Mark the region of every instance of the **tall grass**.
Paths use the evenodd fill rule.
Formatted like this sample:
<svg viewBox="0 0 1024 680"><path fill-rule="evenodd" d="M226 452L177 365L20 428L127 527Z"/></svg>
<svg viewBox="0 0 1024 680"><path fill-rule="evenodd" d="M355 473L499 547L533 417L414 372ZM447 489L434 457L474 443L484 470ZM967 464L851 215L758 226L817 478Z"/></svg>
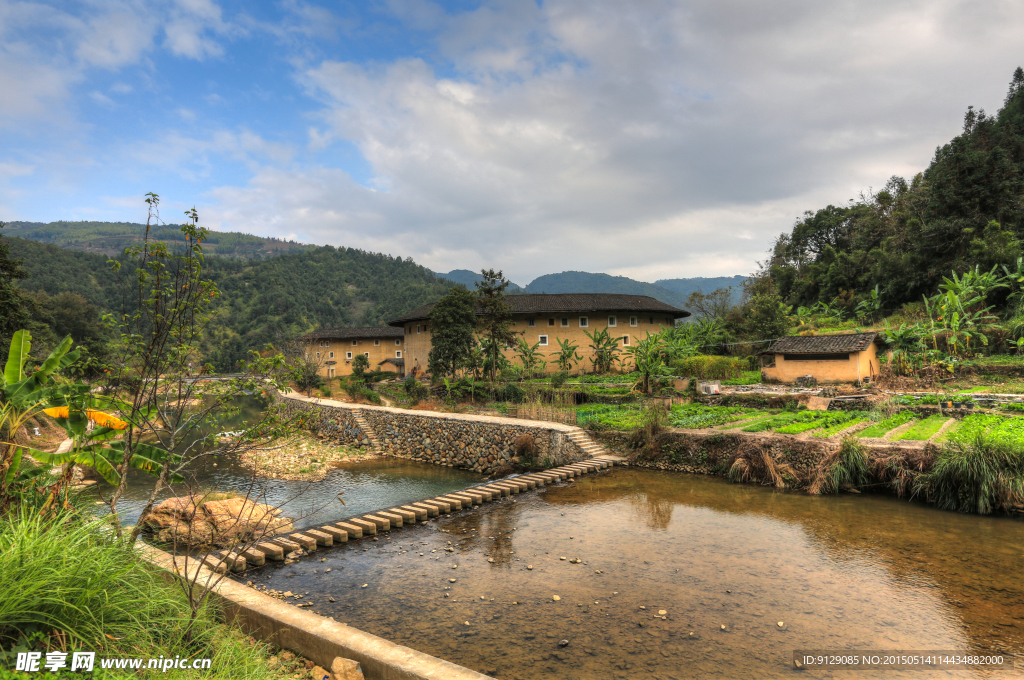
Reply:
<svg viewBox="0 0 1024 680"><path fill-rule="evenodd" d="M70 511L46 519L28 508L19 509L0 520L0 667L13 660L13 650L64 651L94 651L99 656L159 657L188 656L212 659L211 670L175 670L176 678L285 678L285 668L266 665L269 648L246 639L240 632L218 623L212 607L203 607L193 628L188 627L190 608L182 591L136 554L130 546L103 529L105 522ZM143 671L131 677L161 677L160 671Z"/></svg>
<svg viewBox="0 0 1024 680"><path fill-rule="evenodd" d="M915 484L915 492L922 493L939 508L967 513L990 514L996 511L1009 511L1024 505L1024 449L1009 442L995 440L979 433L969 441L949 441L938 455L931 470L919 476Z"/></svg>
<svg viewBox="0 0 1024 680"><path fill-rule="evenodd" d="M825 457L811 473L807 493L814 495L838 493L842 489L864 487L870 479L866 452L855 437L847 437L842 442L839 448Z"/></svg>

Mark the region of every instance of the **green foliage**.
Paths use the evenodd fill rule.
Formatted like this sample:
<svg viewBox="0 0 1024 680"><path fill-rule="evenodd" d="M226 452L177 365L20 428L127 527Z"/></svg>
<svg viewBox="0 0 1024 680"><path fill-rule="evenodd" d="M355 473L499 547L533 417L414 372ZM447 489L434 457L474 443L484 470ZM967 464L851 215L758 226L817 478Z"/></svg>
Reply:
<svg viewBox="0 0 1024 680"><path fill-rule="evenodd" d="M744 414L747 409L736 407L710 406L700 404L674 405L670 411L669 422L674 427L688 429L697 429L714 427L745 418Z"/></svg>
<svg viewBox="0 0 1024 680"><path fill-rule="evenodd" d="M737 379L742 376L745 362L735 357L698 355L672 361L672 371L677 375L687 377L694 377L704 380L724 380Z"/></svg>
<svg viewBox="0 0 1024 680"><path fill-rule="evenodd" d="M512 346L518 334L514 329L511 308L506 299L506 290L511 283L503 277L503 271L483 270L481 274L483 278L476 285L477 290L478 306L482 313L478 323L478 327L486 359L485 363L490 377L494 380L506 361L502 352L503 348Z"/></svg>
<svg viewBox="0 0 1024 680"><path fill-rule="evenodd" d="M567 371L560 371L551 376L550 383L554 389L558 389L562 387L565 383L569 377Z"/></svg>
<svg viewBox="0 0 1024 680"><path fill-rule="evenodd" d="M556 338L559 348L555 361L559 368L560 372L564 372L566 375L583 359L576 351L579 346L569 340Z"/></svg>
<svg viewBox="0 0 1024 680"><path fill-rule="evenodd" d="M531 346L523 337L516 340L515 353L522 364L523 374L528 376L532 374L541 364L545 363L541 358L540 345L539 341Z"/></svg>
<svg viewBox="0 0 1024 680"><path fill-rule="evenodd" d="M591 340L590 349L594 352L591 361L596 373L606 373L610 371L620 350L617 338L611 336L607 328L603 329L595 329L593 333L584 330L585 335Z"/></svg>
<svg viewBox="0 0 1024 680"><path fill-rule="evenodd" d="M858 489L867 485L870 480L866 451L856 438L849 437L844 439L837 452L823 460L816 469L812 472L808 490L812 495L838 493L841 489L848 488Z"/></svg>
<svg viewBox="0 0 1024 680"><path fill-rule="evenodd" d="M526 393L522 386L513 382L505 385L501 391L501 400L516 404L523 403L526 398Z"/></svg>
<svg viewBox="0 0 1024 680"><path fill-rule="evenodd" d="M447 376L453 376L470 361L472 349L475 344L474 335L477 323L475 312L476 297L463 286L457 285L452 287L449 293L438 300L430 311L431 347L428 358L428 370L435 379Z"/></svg>
<svg viewBox="0 0 1024 680"><path fill-rule="evenodd" d="M949 441L937 457L931 470L918 478L915 489L938 507L967 513L988 514L1001 510L1008 511L1024 501L1024 449L1019 442L1013 444L979 435L970 441Z"/></svg>
<svg viewBox="0 0 1024 680"><path fill-rule="evenodd" d="M788 335L789 325L788 315L791 309L777 293L771 292L754 296L751 300L746 326L748 335L761 339L774 339Z"/></svg>
<svg viewBox="0 0 1024 680"><path fill-rule="evenodd" d="M900 440L908 440L923 441L928 439L938 431L949 420L948 416L935 414L914 424L915 425L895 439Z"/></svg>
<svg viewBox="0 0 1024 680"><path fill-rule="evenodd" d="M1024 206L1019 199L1024 192L1024 94L1013 84L1001 110L994 117L968 107L962 134L937 150L928 169L909 180L893 176L880 190L844 207L829 206L807 213L776 242L765 270L787 304L810 307L818 302L840 297L845 303L868 302L862 311L876 313L874 300L891 308L934 294L950 272L975 274L973 292L980 292L987 305L1003 306L1010 292L991 277L995 268L1012 272L1022 254L1021 241L1024 236ZM945 281L960 295L965 292L954 276Z"/></svg>
<svg viewBox="0 0 1024 680"><path fill-rule="evenodd" d="M363 380L365 372L369 367L369 358L364 354L359 353L354 356L351 365L352 373L356 378L358 380Z"/></svg>
<svg viewBox="0 0 1024 680"><path fill-rule="evenodd" d="M891 417L883 420L857 433L857 437L868 438L880 438L890 431L912 420L917 416L911 411L903 411Z"/></svg>
<svg viewBox="0 0 1024 680"><path fill-rule="evenodd" d="M29 274L24 270L20 261L10 258L10 245L8 241L0 237L0 353L6 347L11 338L18 329L25 328L29 318L28 311L31 306L14 283L19 280L27 278ZM6 226L0 221L0 229Z"/></svg>

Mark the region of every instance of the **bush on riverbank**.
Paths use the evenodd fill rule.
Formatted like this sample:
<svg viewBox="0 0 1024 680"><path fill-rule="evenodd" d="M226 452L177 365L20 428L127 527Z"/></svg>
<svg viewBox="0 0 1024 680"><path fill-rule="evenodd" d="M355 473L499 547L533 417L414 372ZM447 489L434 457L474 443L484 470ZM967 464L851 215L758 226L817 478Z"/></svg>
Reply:
<svg viewBox="0 0 1024 680"><path fill-rule="evenodd" d="M18 651L42 651L78 651L94 651L98 657L120 657L147 658L183 656L212 659L210 670L175 670L176 677L193 678L227 677L253 679L285 677L298 669L268 666L269 647L246 639L240 632L218 623L212 606L201 609L195 622L189 626L191 610L181 589L160 576L156 568L141 560L131 546L103 530L105 521L83 516L80 511L66 511L47 519L25 506L0 520L0 658L0 665L12 668ZM98 662L92 677L125 677L129 674L100 670ZM130 677L165 677L161 671L143 671Z"/></svg>
<svg viewBox="0 0 1024 680"><path fill-rule="evenodd" d="M979 434L972 441L949 441L938 456L931 470L920 475L915 485L915 491L922 494L939 508L968 513L989 514L996 512L1024 511L1024 448Z"/></svg>

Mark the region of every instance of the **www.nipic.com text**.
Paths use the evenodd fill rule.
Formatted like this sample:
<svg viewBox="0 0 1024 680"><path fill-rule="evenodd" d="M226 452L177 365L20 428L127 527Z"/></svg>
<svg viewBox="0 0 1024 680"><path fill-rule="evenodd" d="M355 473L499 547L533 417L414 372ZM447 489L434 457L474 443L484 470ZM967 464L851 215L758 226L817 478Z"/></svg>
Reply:
<svg viewBox="0 0 1024 680"><path fill-rule="evenodd" d="M42 652L18 652L15 671L35 672L48 671L52 673L65 669L72 671L92 672L97 661L95 652L74 652L70 655L62 652L48 652L44 656ZM162 657L146 659L138 658L101 657L98 661L100 669L153 669L162 671L194 669L198 670L211 669L211 659L193 659L185 657Z"/></svg>

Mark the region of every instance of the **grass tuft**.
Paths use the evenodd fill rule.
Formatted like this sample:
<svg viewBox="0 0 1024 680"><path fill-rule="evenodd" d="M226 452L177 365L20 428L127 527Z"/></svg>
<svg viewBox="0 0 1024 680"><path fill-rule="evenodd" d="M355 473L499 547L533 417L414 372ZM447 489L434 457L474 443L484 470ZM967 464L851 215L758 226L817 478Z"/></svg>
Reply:
<svg viewBox="0 0 1024 680"><path fill-rule="evenodd" d="M863 447L855 437L847 437L842 442L840 447L825 457L811 473L808 493L814 495L838 493L842 489L865 487L869 480L869 474L867 457Z"/></svg>
<svg viewBox="0 0 1024 680"><path fill-rule="evenodd" d="M949 441L939 454L931 470L919 476L915 484L915 492L922 493L939 508L967 513L988 514L998 511L1008 512L1024 508L1024 449L1017 445L978 434L972 441Z"/></svg>

